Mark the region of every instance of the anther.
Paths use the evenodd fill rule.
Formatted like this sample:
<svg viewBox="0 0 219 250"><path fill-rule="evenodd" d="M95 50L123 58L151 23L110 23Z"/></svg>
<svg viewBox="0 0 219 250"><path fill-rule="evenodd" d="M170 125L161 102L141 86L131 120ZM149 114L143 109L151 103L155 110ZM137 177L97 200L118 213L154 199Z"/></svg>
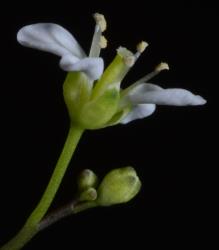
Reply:
<svg viewBox="0 0 219 250"><path fill-rule="evenodd" d="M163 62L160 63L160 64L155 67L155 71L159 72L165 70L169 70L169 65L167 63Z"/></svg>
<svg viewBox="0 0 219 250"><path fill-rule="evenodd" d="M148 43L144 41L143 41L139 43L136 48L137 48L137 53L136 51L135 55L136 61L144 51L148 45Z"/></svg>
<svg viewBox="0 0 219 250"><path fill-rule="evenodd" d="M101 49L102 47L102 49L107 47L107 43L108 43L107 39L103 36L100 37L99 45Z"/></svg>
<svg viewBox="0 0 219 250"><path fill-rule="evenodd" d="M149 44L147 42L144 41L140 42L137 46L137 52L142 53L143 53L146 48L146 46L147 48Z"/></svg>
<svg viewBox="0 0 219 250"><path fill-rule="evenodd" d="M104 32L106 30L107 26L107 25L104 15L97 13L94 14L94 18L96 22L96 23L100 28L101 32Z"/></svg>

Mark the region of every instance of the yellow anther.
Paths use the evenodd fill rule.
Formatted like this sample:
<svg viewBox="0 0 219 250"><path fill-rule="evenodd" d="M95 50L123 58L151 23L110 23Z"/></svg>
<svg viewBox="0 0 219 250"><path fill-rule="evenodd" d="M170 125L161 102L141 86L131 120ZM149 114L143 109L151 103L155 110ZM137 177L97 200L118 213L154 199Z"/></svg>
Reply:
<svg viewBox="0 0 219 250"><path fill-rule="evenodd" d="M160 63L160 64L156 66L155 71L159 72L163 70L169 70L169 65L167 63L163 62Z"/></svg>
<svg viewBox="0 0 219 250"><path fill-rule="evenodd" d="M103 36L100 37L99 45L101 49L102 47L102 49L107 47L107 41L108 43L107 39Z"/></svg>
<svg viewBox="0 0 219 250"><path fill-rule="evenodd" d="M140 42L137 46L137 51L140 53L142 53L146 48L149 44L147 42L144 41Z"/></svg>
<svg viewBox="0 0 219 250"><path fill-rule="evenodd" d="M101 32L104 32L106 30L107 26L107 25L104 15L97 13L94 14L94 18L95 20L97 25L99 25Z"/></svg>

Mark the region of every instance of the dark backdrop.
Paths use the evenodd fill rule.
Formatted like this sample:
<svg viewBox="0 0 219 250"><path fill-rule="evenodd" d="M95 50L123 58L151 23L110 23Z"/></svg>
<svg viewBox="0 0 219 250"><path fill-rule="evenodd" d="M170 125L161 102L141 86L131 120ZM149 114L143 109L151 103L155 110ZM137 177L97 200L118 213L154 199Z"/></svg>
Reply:
<svg viewBox="0 0 219 250"><path fill-rule="evenodd" d="M102 54L107 65L114 57L116 48L121 45L133 50L139 41L146 40L150 45L126 79L122 86L126 86L150 71L161 61L167 61L172 69L154 78L153 82L166 87L179 87L188 89L205 97L208 101L207 105L199 107L158 107L156 113L148 118L131 123L125 126L118 126L95 131L87 131L83 137L67 172L52 208L58 207L71 199L75 190L76 175L82 168L92 168L98 175L102 176L113 168L131 165L135 167L143 183L141 193L130 203L114 207L93 209L61 221L38 235L27 245L24 249L73 249L90 247L100 249L111 247L115 249L128 247L154 249L160 247L196 246L205 242L211 216L213 195L211 186L214 174L213 147L217 135L214 129L215 122L212 115L216 113L213 94L216 93L217 84L213 77L216 70L214 66L216 28L216 12L213 6L196 1L179 1L175 3L163 3L148 1L89 1L85 2L67 1L50 4L45 2L17 3L2 7L1 24L1 130L0 219L0 243L4 242L17 232L40 198L45 188L64 142L68 127L68 118L62 96L62 83L66 74L58 68L58 58L49 54L21 47L16 41L16 33L22 26L37 22L54 22L63 26L73 33L84 49L88 52L94 28L92 13L97 12L105 14L108 24L106 35L110 44Z"/></svg>

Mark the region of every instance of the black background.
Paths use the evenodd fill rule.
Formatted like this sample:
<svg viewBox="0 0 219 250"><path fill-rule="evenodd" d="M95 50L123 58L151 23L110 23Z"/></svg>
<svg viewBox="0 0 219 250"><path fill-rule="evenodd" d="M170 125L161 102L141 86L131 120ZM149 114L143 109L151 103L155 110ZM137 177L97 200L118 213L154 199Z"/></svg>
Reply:
<svg viewBox="0 0 219 250"><path fill-rule="evenodd" d="M198 107L158 107L156 112L151 117L133 122L125 126L119 126L93 131L87 131L83 137L68 170L52 207L56 208L64 204L74 196L76 176L82 168L91 168L101 177L111 169L131 165L135 167L143 183L141 193L130 203L113 207L94 209L71 217L60 222L36 236L24 249L72 249L90 247L100 249L107 247L118 248L128 247L154 249L160 247L196 246L205 242L209 244L207 233L210 229L210 225L213 206L213 184L214 169L217 165L213 160L216 137L215 127L217 110L215 106L217 82L213 75L217 72L214 61L216 56L215 45L217 16L214 6L198 1L182 1L161 3L149 1L90 1L85 2L65 1L50 4L44 1L25 4L13 4L1 7L1 89L0 93L1 125L0 135L1 139L0 208L0 243L4 242L17 232L39 200L51 174L65 139L69 122L62 96L62 83L66 74L58 68L58 59L53 55L21 47L16 41L16 32L24 25L40 22L54 22L60 24L74 34L84 49L88 52L94 28L92 13L97 12L104 13L108 22L108 28L105 34L109 42L109 47L102 53L106 66L115 55L115 50L121 45L133 50L139 41L146 40L150 45L124 81L123 88L152 70L161 61L167 61L172 69L168 72L163 72L151 81L165 87L179 87L188 89L205 97L208 101L207 105Z"/></svg>

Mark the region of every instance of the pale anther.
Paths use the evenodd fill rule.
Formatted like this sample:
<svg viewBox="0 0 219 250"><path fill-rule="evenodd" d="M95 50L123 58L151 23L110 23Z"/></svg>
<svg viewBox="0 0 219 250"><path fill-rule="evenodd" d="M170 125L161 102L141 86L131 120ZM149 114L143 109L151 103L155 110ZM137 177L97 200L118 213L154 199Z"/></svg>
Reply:
<svg viewBox="0 0 219 250"><path fill-rule="evenodd" d="M158 72L165 70L169 70L169 65L167 63L163 62L160 63L160 64L156 66L155 71L159 71Z"/></svg>
<svg viewBox="0 0 219 250"><path fill-rule="evenodd" d="M147 42L144 41L140 42L137 46L137 50L139 53L143 53L146 48L146 46L147 48L149 44Z"/></svg>
<svg viewBox="0 0 219 250"><path fill-rule="evenodd" d="M104 15L97 13L94 14L94 18L96 22L96 23L100 28L101 32L104 32L106 30L107 26L107 25Z"/></svg>
<svg viewBox="0 0 219 250"><path fill-rule="evenodd" d="M102 47L102 49L107 47L107 41L108 43L107 39L103 36L100 37L99 45L101 49Z"/></svg>

